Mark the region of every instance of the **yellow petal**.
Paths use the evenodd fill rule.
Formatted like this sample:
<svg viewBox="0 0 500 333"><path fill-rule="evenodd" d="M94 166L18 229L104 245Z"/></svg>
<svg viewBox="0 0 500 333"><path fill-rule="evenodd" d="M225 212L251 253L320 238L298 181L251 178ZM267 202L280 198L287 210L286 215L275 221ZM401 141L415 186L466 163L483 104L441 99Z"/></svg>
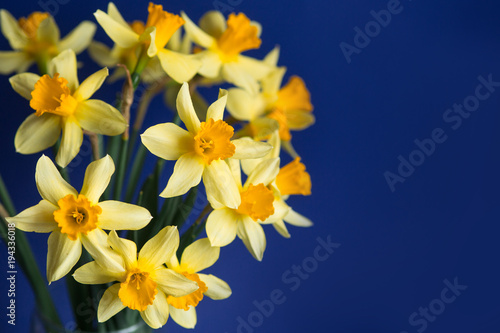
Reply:
<svg viewBox="0 0 500 333"><path fill-rule="evenodd" d="M94 204L98 203L100 197L107 187L111 178L111 177L115 170L115 167L112 159L108 154L106 156L100 159L89 164L86 170L84 180L83 186L80 192L83 195ZM99 222L101 219L99 216Z"/></svg>
<svg viewBox="0 0 500 333"><path fill-rule="evenodd" d="M209 238L204 238L198 240L194 242L185 249L182 255L181 261L181 265L189 270L190 273L195 273L200 271L211 266L218 260L220 252L220 247L212 247Z"/></svg>
<svg viewBox="0 0 500 333"><path fill-rule="evenodd" d="M29 58L26 53L22 52L14 51L0 51L0 74L6 75L11 73L15 71L18 71L23 68L32 61Z"/></svg>
<svg viewBox="0 0 500 333"><path fill-rule="evenodd" d="M309 227L313 225L313 222L304 216L298 213L292 209L290 209L284 219L286 222L299 227Z"/></svg>
<svg viewBox="0 0 500 333"><path fill-rule="evenodd" d="M37 188L42 198L57 206L58 200L69 194L76 196L78 195L77 191L63 179L56 167L47 156L43 155L37 162L35 176Z"/></svg>
<svg viewBox="0 0 500 333"><path fill-rule="evenodd" d="M89 44L88 52L94 61L101 66L106 66L111 67L116 65L119 59L113 56L112 50L105 44L98 42L94 41Z"/></svg>
<svg viewBox="0 0 500 333"><path fill-rule="evenodd" d="M60 32L58 27L53 17L50 16L40 22L37 31L37 40L41 42L49 43L55 45L59 42L60 36Z"/></svg>
<svg viewBox="0 0 500 333"><path fill-rule="evenodd" d="M291 237L283 220L279 220L272 224L275 229L279 234L285 238L289 238Z"/></svg>
<svg viewBox="0 0 500 333"><path fill-rule="evenodd" d="M169 295L176 297L181 297L190 294L198 289L198 284L194 281L187 279L184 275L177 273L173 270L161 267L155 271L156 281L160 290Z"/></svg>
<svg viewBox="0 0 500 333"><path fill-rule="evenodd" d="M158 267L165 263L168 259L174 255L177 250L179 243L179 234L176 227L168 226L161 230L158 234L145 243L139 253L139 262L147 265L151 267Z"/></svg>
<svg viewBox="0 0 500 333"><path fill-rule="evenodd" d="M273 67L277 66L280 54L280 48L277 44L277 46L267 54L264 59L263 62L270 66L274 66Z"/></svg>
<svg viewBox="0 0 500 333"><path fill-rule="evenodd" d="M239 190L228 166L226 162L221 160L214 160L211 164L205 167L203 174L203 181L207 192L207 196L214 199L227 207L235 209L240 205L241 201Z"/></svg>
<svg viewBox="0 0 500 333"><path fill-rule="evenodd" d="M167 198L185 194L192 187L200 183L204 168L204 163L202 158L195 153L188 153L181 156L175 164L173 173L170 178L165 189L159 196Z"/></svg>
<svg viewBox="0 0 500 333"><path fill-rule="evenodd" d="M271 159L267 159L263 161L258 165L256 167L251 173L248 177L245 183L245 188L251 184L255 184L254 185L262 183L266 186L273 181L274 181L279 172L279 168L280 158L273 158Z"/></svg>
<svg viewBox="0 0 500 333"><path fill-rule="evenodd" d="M255 95L251 95L247 90L239 88L231 88L228 93L227 108L232 116L239 120L243 120L250 121L263 114L265 110L265 102L260 94Z"/></svg>
<svg viewBox="0 0 500 333"><path fill-rule="evenodd" d="M20 50L24 48L28 42L28 39L26 35L19 25L18 22L7 10L1 9L0 12L0 17L1 29L2 33L7 39L12 49L16 50Z"/></svg>
<svg viewBox="0 0 500 333"><path fill-rule="evenodd" d="M136 230L141 229L149 223L152 217L149 211L145 208L136 205L115 201L105 201L98 203L102 210L102 212L99 216L99 226L104 229L109 230Z"/></svg>
<svg viewBox="0 0 500 333"><path fill-rule="evenodd" d="M93 22L87 21L83 21L66 36L61 40L58 46L59 50L62 51L67 49L71 49L77 54L79 54L89 46L92 41L94 35L96 30L96 26Z"/></svg>
<svg viewBox="0 0 500 333"><path fill-rule="evenodd" d="M288 127L292 130L303 130L309 127L315 123L315 118L313 114L309 112L301 110L287 110L285 113L286 118Z"/></svg>
<svg viewBox="0 0 500 333"><path fill-rule="evenodd" d="M235 239L237 231L238 224L240 220L238 215L233 212L235 211L225 208L217 209L210 213L207 220L206 229L207 235L210 241L212 246L220 247L225 246L229 244Z"/></svg>
<svg viewBox="0 0 500 333"><path fill-rule="evenodd" d="M60 147L56 157L56 163L62 167L66 167L73 159L78 153L80 149L83 139L83 132L80 126L77 121L74 117L67 117L63 122L62 134L62 138Z"/></svg>
<svg viewBox="0 0 500 333"><path fill-rule="evenodd" d="M191 133L195 135L199 131L200 127L200 122L196 114L190 95L188 83L184 82L179 92L176 101L176 107L180 118L186 126L187 130Z"/></svg>
<svg viewBox="0 0 500 333"><path fill-rule="evenodd" d="M183 309L177 309L176 307L169 305L169 309L170 315L175 322L179 325L185 328L190 329L194 328L197 322L196 310L195 307L190 307L187 311Z"/></svg>
<svg viewBox="0 0 500 333"><path fill-rule="evenodd" d="M81 242L85 248L98 264L110 272L116 274L120 274L125 273L124 262L123 258L116 252L111 249L108 244L108 236L101 228L96 228L85 235L81 234L80 238Z"/></svg>
<svg viewBox="0 0 500 333"><path fill-rule="evenodd" d="M139 42L139 36L129 27L125 27L119 22L113 19L112 17L100 10L97 10L94 14L98 22L112 40L122 48L128 48L133 46Z"/></svg>
<svg viewBox="0 0 500 333"><path fill-rule="evenodd" d="M218 38L222 35L227 28L226 20L224 16L220 11L213 10L206 13L200 18L199 23L199 27L208 34L213 37Z"/></svg>
<svg viewBox="0 0 500 333"><path fill-rule="evenodd" d="M73 275L76 281L82 284L101 284L113 282L118 280L123 274L114 274L108 271L100 266L94 261L91 262L86 264L77 269Z"/></svg>
<svg viewBox="0 0 500 333"><path fill-rule="evenodd" d="M57 141L61 132L60 117L58 116L46 113L39 117L34 114L32 114L26 118L17 131L14 140L16 151L23 154L31 154L39 152L54 145Z"/></svg>
<svg viewBox="0 0 500 333"><path fill-rule="evenodd" d="M262 79L271 73L271 71L276 67L270 66L264 62L253 58L242 55L239 55L238 60L238 65L245 71L251 75L254 79L258 80Z"/></svg>
<svg viewBox="0 0 500 333"><path fill-rule="evenodd" d="M87 130L98 134L102 134L112 136L118 135L123 133L127 126L127 122L121 113L114 107L100 100L91 99L80 103L77 108L74 115L81 127Z"/></svg>
<svg viewBox="0 0 500 333"><path fill-rule="evenodd" d="M278 221L283 220L290 210L290 207L282 200L274 200L273 204L274 212L271 216L269 216L266 220L261 222L263 224L267 224L274 223Z"/></svg>
<svg viewBox="0 0 500 333"><path fill-rule="evenodd" d="M159 51L155 42L156 38L156 35L157 31L155 26L150 26L142 33L139 39L140 42L145 44L149 44L149 46L147 50L147 55L151 58L152 58L157 55Z"/></svg>
<svg viewBox="0 0 500 333"><path fill-rule="evenodd" d="M61 233L58 231L53 231L49 237L48 242L47 265L47 279L49 283L58 280L66 275L78 261L81 255L81 242L78 240L70 240L66 235Z"/></svg>
<svg viewBox="0 0 500 333"><path fill-rule="evenodd" d="M183 154L194 151L194 140L192 135L187 131L172 123L166 123L153 126L147 129L141 136L142 142L150 152L159 157L166 160L178 160Z"/></svg>
<svg viewBox="0 0 500 333"><path fill-rule="evenodd" d="M108 5L107 12L110 17L118 23L125 27L129 27L128 23L125 20L119 11L116 6L113 2L109 2Z"/></svg>
<svg viewBox="0 0 500 333"><path fill-rule="evenodd" d="M123 304L118 295L118 292L120 288L120 284L116 283L107 289L103 295L99 303L98 310L98 322L104 322L125 308Z"/></svg>
<svg viewBox="0 0 500 333"><path fill-rule="evenodd" d="M266 246L266 241L265 234L261 225L253 220L249 217L244 217L241 222L238 226L238 236L241 238L247 249L252 255L256 259L261 262Z"/></svg>
<svg viewBox="0 0 500 333"><path fill-rule="evenodd" d="M244 70L242 66L235 62L223 64L222 69L222 77L229 83L231 83L248 91L250 94L255 95L259 92L259 86L255 78L250 74Z"/></svg>
<svg viewBox="0 0 500 333"><path fill-rule="evenodd" d="M191 39L197 44L206 48L210 47L217 41L213 37L206 33L202 30L183 12L181 12L181 16L186 21L184 27L190 39Z"/></svg>
<svg viewBox="0 0 500 333"><path fill-rule="evenodd" d="M32 98L31 93L34 89L36 82L40 79L39 75L32 73L21 73L23 74L18 74L11 77L9 81L13 89L19 94L26 99L29 100Z"/></svg>
<svg viewBox="0 0 500 333"><path fill-rule="evenodd" d="M152 328L157 329L165 325L168 319L169 313L169 309L166 296L163 292L158 292L155 297L153 304L147 306L146 310L140 312L141 316L146 323Z"/></svg>
<svg viewBox="0 0 500 333"><path fill-rule="evenodd" d="M108 244L112 247L114 251L118 252L124 260L125 265L127 269L136 265L137 261L137 248L136 244L132 241L124 238L119 238L116 231L112 230L109 234L108 239Z"/></svg>
<svg viewBox="0 0 500 333"><path fill-rule="evenodd" d="M271 71L269 75L268 75L261 81L262 87L262 91L269 96L267 101L270 103L274 103L277 99L279 90L280 90L284 75L286 71L286 67L280 67Z"/></svg>
<svg viewBox="0 0 500 333"><path fill-rule="evenodd" d="M256 141L248 137L243 138L230 141L235 145L236 149L235 148L235 153L231 158L240 159L254 159L263 157L271 151L272 147L269 143Z"/></svg>
<svg viewBox="0 0 500 333"><path fill-rule="evenodd" d="M68 81L67 85L73 93L78 88L79 84L77 73L77 66L76 55L72 49L61 52L57 57L53 58L49 66L49 71L53 76L55 73L59 73L61 78L62 77Z"/></svg>
<svg viewBox="0 0 500 333"><path fill-rule="evenodd" d="M227 102L228 92L228 91L224 89L220 89L219 92L219 96L217 100L208 107L206 119L214 119L215 121L219 120L223 120L223 116L225 107Z"/></svg>
<svg viewBox="0 0 500 333"><path fill-rule="evenodd" d="M200 75L209 78L215 78L219 75L222 64L220 57L217 53L209 50L205 50L197 54L198 60L199 58L202 64L199 70Z"/></svg>
<svg viewBox="0 0 500 333"><path fill-rule="evenodd" d="M202 64L195 55L189 55L176 52L165 49L161 49L157 54L163 69L171 78L180 83L186 82L190 80L195 76Z"/></svg>
<svg viewBox="0 0 500 333"><path fill-rule="evenodd" d="M73 96L81 101L89 99L102 85L106 78L109 74L108 68L103 68L90 76L86 79L85 79L74 93Z"/></svg>
<svg viewBox="0 0 500 333"><path fill-rule="evenodd" d="M202 274L198 274L201 281L205 283L208 289L204 294L212 299L216 300L220 300L228 298L232 293L232 292L228 284L224 281L210 274L211 275Z"/></svg>
<svg viewBox="0 0 500 333"><path fill-rule="evenodd" d="M58 224L54 222L53 212L59 208L46 200L42 200L36 205L26 209L20 213L13 217L6 217L7 222L11 223L15 223L16 228L24 231L33 232L40 232L42 233L51 232L58 228Z"/></svg>
<svg viewBox="0 0 500 333"><path fill-rule="evenodd" d="M240 160L231 158L227 160L228 164L234 179L239 189L242 188L241 179L241 164ZM214 207L214 209L218 209L216 208Z"/></svg>

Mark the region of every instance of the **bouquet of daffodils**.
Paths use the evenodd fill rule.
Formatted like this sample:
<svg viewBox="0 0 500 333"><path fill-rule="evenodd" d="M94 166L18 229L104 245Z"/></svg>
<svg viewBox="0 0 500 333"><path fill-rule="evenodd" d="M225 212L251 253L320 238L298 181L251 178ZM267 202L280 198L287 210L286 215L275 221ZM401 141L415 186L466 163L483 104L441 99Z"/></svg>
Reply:
<svg viewBox="0 0 500 333"><path fill-rule="evenodd" d="M231 289L225 281L209 273L209 268L218 260L220 249L234 241L237 235L255 259L262 260L266 245L265 229L270 225L284 237L290 237L286 224L302 227L312 226L311 221L293 210L285 201L291 195L309 195L312 191L310 177L291 143L291 131L305 129L314 123L309 93L301 77L292 76L286 84L282 83L287 68L278 66L279 48L274 48L262 61L241 54L245 51L260 48L262 27L242 13L225 16L219 11L208 11L196 25L186 13L171 14L160 5L149 3L147 21L126 21L112 2L105 11L97 10L94 14L96 21L114 43L112 48L92 39L98 25L85 20L63 39L53 18L49 13L37 12L16 20L6 9L0 11L1 31L14 50L0 52L0 74L19 73L9 78L13 90L26 99L26 118L18 128L14 141L16 152L23 154L38 154L50 147L52 151L40 157L36 165L35 180L41 199L38 203L17 213L8 191L0 177L0 222L2 238L28 278L35 295L37 311L47 324L62 325L46 285L65 277L78 329L93 332L107 332L146 324L155 329L165 325L169 316L182 327L195 328L196 308L205 296L219 301L231 296ZM74 189L66 167L79 154L85 134L93 148L81 190ZM45 280L41 275L23 231L49 233ZM166 105L173 111L171 120L146 129L142 126L152 98L164 92ZM106 80L124 80L118 100L105 101L91 98ZM102 69L86 78L79 78L77 55L86 49ZM91 320L76 309L89 296L98 299ZM157 156L155 170L140 184L145 160ZM217 85L228 86L206 102L199 90ZM173 172L166 185L161 183L161 175L166 161L175 161ZM146 86L135 109L131 113L136 88L141 84ZM203 209L192 209L199 196L206 196L208 203ZM280 157L282 148L289 164L282 163ZM38 74L28 71L34 63L38 66ZM184 223L194 214L193 223ZM15 248L11 234L15 229Z"/></svg>

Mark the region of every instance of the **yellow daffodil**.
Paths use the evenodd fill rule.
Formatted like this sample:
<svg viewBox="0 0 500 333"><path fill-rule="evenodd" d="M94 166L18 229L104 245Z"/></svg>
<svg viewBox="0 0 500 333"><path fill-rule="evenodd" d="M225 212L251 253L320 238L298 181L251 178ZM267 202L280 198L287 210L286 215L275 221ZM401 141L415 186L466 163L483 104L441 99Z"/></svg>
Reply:
<svg viewBox="0 0 500 333"><path fill-rule="evenodd" d="M310 175L307 173L305 165L300 161L300 157L296 157L294 160L280 169L276 178L269 186L273 193L274 199L278 204L283 209L288 211L286 215L272 223L273 226L283 237L290 238L285 222L298 227L308 227L314 225L310 220L293 210L286 202L290 195L311 195L311 182ZM271 136L268 142L273 146L272 150L263 158L251 160L246 160L242 161L242 168L246 175L251 174L256 167L265 160L279 157L280 149L280 143L279 132L275 131Z"/></svg>
<svg viewBox="0 0 500 333"><path fill-rule="evenodd" d="M233 117L240 120L249 121L250 130L257 138L262 136L261 132L268 133L274 131L274 125L261 119L264 116L275 120L279 126L279 132L281 140L286 141L290 141L292 136L290 130L296 131L305 129L314 124L315 119L312 113L313 107L310 101L310 95L303 80L297 76L292 76L289 81L285 86L281 87L283 78L286 71L286 67L276 67L276 63L279 55L279 49L275 48L264 60L267 64L276 68L267 76L261 80L262 90L254 95L245 90L240 88L233 88L228 90L228 110Z"/></svg>
<svg viewBox="0 0 500 333"><path fill-rule="evenodd" d="M250 253L258 260L262 260L266 244L265 234L261 224L269 224L281 220L288 212L288 207L282 204L282 201L277 200L270 185L275 179L279 171L279 158L264 159L249 175L244 185L241 185L241 177L240 162L231 158L229 162L233 176L238 186L241 204L235 209L225 206L208 198L214 210L208 217L206 227L207 234L212 246L225 246L232 242L238 234Z"/></svg>
<svg viewBox="0 0 500 333"><path fill-rule="evenodd" d="M102 229L124 230L122 229L135 230L140 229L149 223L152 217L147 209L137 206L116 201L107 201L99 202L99 198L106 188L114 171L114 164L111 158L107 156L90 164L86 171L82 189L79 193L63 179L53 163L48 157L42 156L37 163L35 176L37 187L42 199L38 204L25 210L17 215L8 219L9 223L14 223L19 230L47 233L51 233L48 240L47 267L47 278L49 283L58 280L67 274L76 263L80 257L83 245L93 258L107 265L112 272L121 272L120 258L109 249L106 244L107 235Z"/></svg>
<svg viewBox="0 0 500 333"><path fill-rule="evenodd" d="M159 124L149 128L141 136L142 142L153 154L167 160L177 160L173 173L165 189L159 196L166 197L178 196L187 192L190 188L199 184L202 178L207 191L208 198L232 208L237 208L240 204L240 196L237 186L230 174L230 170L225 160L232 158L237 159L258 158L268 153L272 146L268 144L245 139L231 140L234 129L223 120L223 115L228 91L221 89L218 100L209 106L205 122L201 122L195 112L189 92L188 84L184 83L179 92L177 99L177 110L180 118L185 124L187 131L172 123Z"/></svg>
<svg viewBox="0 0 500 333"><path fill-rule="evenodd" d="M78 282L85 284L99 284L119 281L106 290L99 303L98 310L98 322L104 322L126 307L140 311L141 316L147 324L153 328L159 328L166 324L169 314L168 297L181 297L197 291L198 284L185 276L165 267L164 264L175 254L179 244L179 234L176 227L167 226L155 236L146 242L138 254L136 244L130 240L119 238L115 231L111 231L108 237L107 242L122 259L122 270L118 272L109 269L107 264L98 259L83 266L76 270L74 277Z"/></svg>
<svg viewBox="0 0 500 333"><path fill-rule="evenodd" d="M121 15L114 4L110 3L108 7L108 13L98 10L94 14L98 22L103 28L108 35L116 44L120 49L116 49L118 54L125 52L131 57L140 57L137 61L141 61L142 53L144 47L148 58L152 58L157 57L164 71L173 79L178 82L189 81L197 72L201 65L200 61L194 56L180 53L165 49L166 44L175 32L184 24L184 20L180 16L163 11L163 5L156 5L150 2L148 9L149 14L146 23L135 21L131 24L128 24Z"/></svg>
<svg viewBox="0 0 500 333"><path fill-rule="evenodd" d="M196 282L199 288L192 293L181 297L168 296L167 299L170 314L175 322L185 328L194 328L197 322L196 307L204 296L217 300L228 298L232 292L228 284L222 280L212 275L198 273L211 266L218 260L220 252L220 247L212 247L208 239L204 238L196 241L187 247L183 252L180 263L175 254L167 264L168 268L172 269L189 279Z"/></svg>
<svg viewBox="0 0 500 333"><path fill-rule="evenodd" d="M14 90L30 101L31 108L35 110L20 126L15 137L15 145L17 152L24 154L32 154L43 150L55 144L62 133L61 145L56 157L56 161L61 167L65 167L79 152L83 138L83 129L100 134L114 136L123 133L127 126L127 122L118 110L103 101L89 98L99 89L108 74L108 69L104 68L90 76L80 85L77 76L77 64L75 54L71 49L63 52L53 59L49 65L49 73L41 77L32 73L24 73L16 75L10 78L10 82Z"/></svg>
<svg viewBox="0 0 500 333"><path fill-rule="evenodd" d="M40 67L44 68L49 61L60 53L65 50L71 49L78 54L87 48L93 38L96 28L94 23L88 21L84 21L65 37L61 41L59 29L50 13L36 12L32 13L28 17L17 20L7 11L3 9L0 12L1 29L3 34L7 39L10 45L14 51L0 51L0 74L9 74L15 71L19 72L25 72L34 61L38 62Z"/></svg>
<svg viewBox="0 0 500 333"><path fill-rule="evenodd" d="M259 89L257 81L268 75L272 67L261 61L245 56L241 55L242 52L260 47L261 41L259 37L260 31L260 27L256 22L251 22L245 14L241 13L237 14L231 13L226 22L222 14L216 11L211 11L204 16L200 21L201 28L195 25L185 13L180 13L186 22L185 27L188 36L197 44L207 49L196 54L203 63L199 71L202 76L209 78L214 78L221 77L226 81L235 85L243 88L253 94L257 93Z"/></svg>

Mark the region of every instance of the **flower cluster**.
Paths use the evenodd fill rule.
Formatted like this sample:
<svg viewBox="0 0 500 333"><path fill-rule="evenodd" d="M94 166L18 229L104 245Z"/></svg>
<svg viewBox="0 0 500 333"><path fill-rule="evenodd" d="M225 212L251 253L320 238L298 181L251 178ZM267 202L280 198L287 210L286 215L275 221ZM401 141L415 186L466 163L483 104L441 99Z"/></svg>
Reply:
<svg viewBox="0 0 500 333"><path fill-rule="evenodd" d="M92 39L97 25L88 21L83 22L61 41L55 20L47 13L36 12L17 21L7 10L0 10L1 30L14 50L0 52L0 74L19 73L9 78L13 89L28 101L32 112L19 127L14 140L16 151L22 154L35 154L53 146L56 164L43 154L36 165L35 180L42 200L36 205L4 219L20 230L48 233L47 280L51 283L69 275L81 284L106 285L97 310L98 322L104 322L121 314L123 309L137 310L144 321L154 329L163 326L170 315L181 327L194 328L197 320L195 308L205 296L218 300L230 297L231 290L227 283L213 275L200 273L218 261L220 248L232 243L237 235L255 259L262 261L266 246L265 228L271 224L282 237L290 238L286 223L301 227L311 226L313 222L292 209L287 202L290 195L311 195L311 180L301 159L291 144L291 131L303 130L315 123L309 92L300 76L293 76L283 85L286 68L278 65L279 48L272 49L262 60L243 55L245 51L261 48L262 26L242 13L232 13L227 18L217 11L207 12L196 25L186 13L174 14L164 10L163 6L149 3L147 20L126 21L112 2L105 11L98 10L93 14L98 23L114 43L112 47ZM65 168L79 153L85 133L92 143L93 160L87 167L82 188L78 191L72 186ZM141 125L153 95L163 93L174 114L171 122L160 123L144 130ZM90 98L106 81L125 80L120 100L114 107L107 102ZM87 48L93 60L103 68L79 83L77 72L77 55ZM141 187L138 182L148 152L158 157L156 168ZM208 105L200 91L204 88L221 84L233 85L228 89L220 89L216 100ZM148 85L136 112L130 111L134 91L141 82ZM159 183L164 161L175 161L174 170L166 185ZM204 189L208 203L204 210L192 211L198 188ZM184 233L178 232L191 214L199 215ZM26 72L34 62L38 65L39 74ZM195 240L204 229L208 237ZM109 78L108 67L115 70ZM104 151L103 141L107 143L107 155Z"/></svg>

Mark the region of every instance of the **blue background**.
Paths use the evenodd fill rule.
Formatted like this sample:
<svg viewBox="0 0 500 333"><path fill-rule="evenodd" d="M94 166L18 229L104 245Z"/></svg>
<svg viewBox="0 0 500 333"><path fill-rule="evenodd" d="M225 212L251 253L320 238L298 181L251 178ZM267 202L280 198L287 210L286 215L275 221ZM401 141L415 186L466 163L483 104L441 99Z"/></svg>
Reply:
<svg viewBox="0 0 500 333"><path fill-rule="evenodd" d="M262 262L254 261L239 240L222 249L220 260L209 272L227 281L234 294L226 301L204 300L198 307L198 332L238 332L238 316L257 325L253 332L418 332L498 332L500 328L499 281L499 193L500 91L495 91L455 130L443 118L446 110L473 94L479 83L478 75L500 81L500 22L498 1L402 0L399 13L347 62L338 44L342 42L354 45L355 27L363 29L373 18L369 11L387 9L388 0L232 1L236 12L241 11L263 24L262 49L248 54L261 57L277 44L281 45L280 65L288 66L287 75L296 74L302 76L311 92L317 124L310 130L294 134L293 141L313 179L313 196L289 199L292 206L315 222L314 227L306 229L290 227L291 239L284 239L270 227L266 228L268 246ZM15 153L13 142L15 131L30 111L27 102L12 91L5 76L0 82L2 97L0 143L0 170L20 210L33 205L39 200L34 181L34 167L39 154L24 156ZM384 177L386 170L397 174L399 154L406 158L417 148L413 140L429 138L435 128L441 128L448 138L402 183L397 183L393 193ZM98 8L105 10L106 1L73 1L61 6L55 17L64 35L83 19L94 20L92 14ZM438 306L445 280L455 280L468 288L431 321L412 326L408 318L421 307ZM26 331L34 299L23 274L17 274L17 332ZM310 264L319 238L341 244L328 259L318 264L306 278L287 272L295 265ZM164 8L175 13L184 10L195 20L213 7L211 1L167 1ZM127 20L146 19L146 1L115 1ZM254 301L269 300L274 289L280 289L286 299L268 316L257 315ZM18 17L40 9L36 2L3 1L2 6ZM29 234L40 265L45 267L47 234ZM158 97L145 125L167 121L169 116ZM69 322L63 280L49 286ZM79 74L81 80L99 68L84 54L78 58L86 64ZM96 96L111 102L109 95L119 87L114 86L99 92ZM184 332L171 318L163 332ZM82 165L72 172L78 189L84 169ZM7 285L2 278L2 309L6 304ZM95 39L108 43L109 39L99 27ZM0 50L10 49L5 39L0 37ZM0 256L1 268L7 271L5 254ZM146 169L151 170L154 160L151 156ZM1 327L6 327L6 319L2 314ZM295 277L295 283L281 277Z"/></svg>

